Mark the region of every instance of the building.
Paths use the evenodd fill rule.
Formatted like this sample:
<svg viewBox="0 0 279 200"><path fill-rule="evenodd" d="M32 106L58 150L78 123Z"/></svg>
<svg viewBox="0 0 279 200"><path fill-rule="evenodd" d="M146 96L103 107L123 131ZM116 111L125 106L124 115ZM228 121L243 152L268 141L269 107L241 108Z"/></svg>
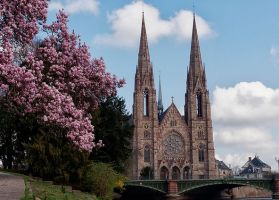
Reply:
<svg viewBox="0 0 279 200"><path fill-rule="evenodd" d="M247 178L263 178L267 177L271 175L271 167L265 163L257 156L256 156L252 159L250 156L244 166L243 165L240 172L240 176Z"/></svg>
<svg viewBox="0 0 279 200"><path fill-rule="evenodd" d="M233 173L231 169L222 161L216 160L217 176L219 178L228 178L233 176Z"/></svg>
<svg viewBox="0 0 279 200"><path fill-rule="evenodd" d="M209 98L209 93L207 89L206 75L201 56L195 17L193 19L193 25L191 47L190 60L187 75L185 99L184 112L184 116L181 115L174 102L165 110L163 109L161 83L159 83L159 87L158 104L156 97L156 91L154 81L153 68L149 51L144 15L143 14L138 58L138 64L136 68L134 93L133 100L133 121L134 127L133 146L133 156L132 160L133 166L133 179L139 179L141 172L144 168L151 168L155 179L186 179L193 178L197 179L214 178L216 177L215 153L213 139L211 113Z"/></svg>

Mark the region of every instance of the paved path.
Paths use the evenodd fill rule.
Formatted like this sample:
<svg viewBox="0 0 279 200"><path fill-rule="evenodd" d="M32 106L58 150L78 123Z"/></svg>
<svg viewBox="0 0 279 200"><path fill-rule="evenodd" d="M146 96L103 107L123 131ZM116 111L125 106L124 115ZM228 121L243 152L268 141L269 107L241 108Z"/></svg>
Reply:
<svg viewBox="0 0 279 200"><path fill-rule="evenodd" d="M24 192L25 186L23 178L18 176L8 174L0 172L0 200L20 200L20 198L24 196Z"/></svg>

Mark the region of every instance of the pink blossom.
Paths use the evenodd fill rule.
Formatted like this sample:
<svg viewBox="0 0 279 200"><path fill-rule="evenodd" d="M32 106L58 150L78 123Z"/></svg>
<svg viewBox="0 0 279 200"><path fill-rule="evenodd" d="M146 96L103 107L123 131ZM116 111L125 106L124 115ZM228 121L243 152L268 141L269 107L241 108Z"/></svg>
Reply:
<svg viewBox="0 0 279 200"><path fill-rule="evenodd" d="M91 59L88 48L85 44L80 44L79 37L73 33L68 32L67 23L68 19L65 13L60 11L57 16L57 21L49 25L43 24L44 30L48 35L33 52L29 52L24 61L19 66L15 64L13 54L13 43L20 43L23 45L29 45L39 29L39 24L45 22L47 13L47 0L31 0L17 1L3 0L0 4L0 15L4 14L5 18L0 18L0 37L2 40L0 44L0 89L5 92L7 105L16 112L23 115L31 114L37 117L38 123L49 125L56 125L67 130L67 137L82 150L90 151L94 148L103 146L102 141L94 141L95 138L93 133L94 129L90 119L90 112L98 107L100 99L105 98L116 93L116 89L124 84L124 80L119 80L114 76L106 72L103 59Z"/></svg>

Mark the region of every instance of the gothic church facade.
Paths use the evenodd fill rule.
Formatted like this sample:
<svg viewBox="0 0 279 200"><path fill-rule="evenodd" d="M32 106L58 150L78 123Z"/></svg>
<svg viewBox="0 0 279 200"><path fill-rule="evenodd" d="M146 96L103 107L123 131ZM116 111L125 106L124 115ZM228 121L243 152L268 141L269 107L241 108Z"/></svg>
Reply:
<svg viewBox="0 0 279 200"><path fill-rule="evenodd" d="M184 112L184 116L182 116L173 102L166 110L163 109L162 100L161 83L159 83L159 91L158 104L156 97L156 90L154 84L153 68L150 58L144 16L143 14L142 22L140 44L138 56L138 63L135 76L135 84L133 100L133 122L134 126L132 167L133 179L139 179L144 168L148 167L152 169L154 174L154 179L200 179L215 178L216 174L215 157L212 128L211 111L208 92L206 82L206 74L202 62L197 31L195 17L194 15L193 24L190 60L187 75Z"/></svg>

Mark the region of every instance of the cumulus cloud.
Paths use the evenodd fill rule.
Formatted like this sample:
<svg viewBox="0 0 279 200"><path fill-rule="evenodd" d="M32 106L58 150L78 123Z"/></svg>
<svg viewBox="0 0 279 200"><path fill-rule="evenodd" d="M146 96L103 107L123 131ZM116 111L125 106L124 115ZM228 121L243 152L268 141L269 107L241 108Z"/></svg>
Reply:
<svg viewBox="0 0 279 200"><path fill-rule="evenodd" d="M231 124L233 123L240 124L269 123L277 123L279 118L279 89L275 89L269 88L264 85L260 82L241 82L233 87L229 88L223 88L217 87L214 91L213 95L212 114L215 121L219 123L227 123Z"/></svg>
<svg viewBox="0 0 279 200"><path fill-rule="evenodd" d="M217 143L221 143L226 145L230 145L234 147L240 146L244 149L256 152L260 151L260 152L272 150L277 147L278 144L274 141L271 134L267 131L261 128L253 127L224 127L218 129L218 132L215 132L216 136L215 137Z"/></svg>
<svg viewBox="0 0 279 200"><path fill-rule="evenodd" d="M84 12L96 14L98 13L99 6L99 2L96 0L51 0L49 4L49 10L59 10L64 9L67 13L71 14L75 13Z"/></svg>
<svg viewBox="0 0 279 200"><path fill-rule="evenodd" d="M97 35L94 39L94 43L98 44L102 44L115 46L122 47L134 47L138 42L140 34L141 25L141 21L142 17L139 11L140 11L144 5L145 15L145 20L148 37L149 42L155 42L159 39L163 37L175 37L176 39L183 40L191 38L192 24L193 15L191 11L183 10L176 12L174 16L169 18L165 20L160 17L160 11L155 7L149 4L133 1L135 2L130 3L119 9L115 10L108 14L108 23L111 24L112 33ZM196 16L196 20L198 32L200 37L208 37L213 35L213 31L205 20L199 16Z"/></svg>
<svg viewBox="0 0 279 200"><path fill-rule="evenodd" d="M272 46L270 50L270 56L271 54L272 61L274 64L279 66L279 47L277 46Z"/></svg>
<svg viewBox="0 0 279 200"><path fill-rule="evenodd" d="M226 88L217 87L213 93L212 112L212 116L214 124L214 138L216 146L216 151L219 157L227 163L233 166L243 166L249 156L259 155L262 160L268 164L271 165L273 170L277 169L276 163L274 158L279 151L279 137L277 136L279 113L279 89L270 88L259 82L241 82L232 87Z"/></svg>

